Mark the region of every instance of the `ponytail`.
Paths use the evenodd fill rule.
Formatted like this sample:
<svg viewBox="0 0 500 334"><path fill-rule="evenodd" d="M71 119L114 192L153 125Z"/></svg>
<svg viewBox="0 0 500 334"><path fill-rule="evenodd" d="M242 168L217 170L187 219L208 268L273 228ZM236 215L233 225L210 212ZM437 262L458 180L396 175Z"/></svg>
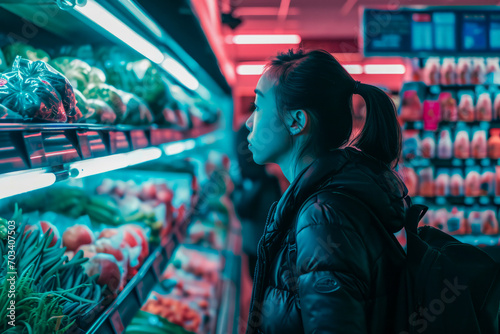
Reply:
<svg viewBox="0 0 500 334"><path fill-rule="evenodd" d="M397 119L395 106L391 98L384 92L380 89L371 85L355 82L353 93L358 94L364 99L366 106L366 120L363 128L360 134L354 139L353 144L363 152L380 160L393 168L398 164L401 153L401 146L402 140L401 129Z"/></svg>

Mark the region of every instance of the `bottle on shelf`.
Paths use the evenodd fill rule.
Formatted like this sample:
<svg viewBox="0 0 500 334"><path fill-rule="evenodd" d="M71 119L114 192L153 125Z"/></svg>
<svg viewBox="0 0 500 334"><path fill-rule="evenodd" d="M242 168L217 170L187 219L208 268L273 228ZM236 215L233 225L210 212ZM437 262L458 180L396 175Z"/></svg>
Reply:
<svg viewBox="0 0 500 334"><path fill-rule="evenodd" d="M478 159L482 159L487 158L487 149L486 130L478 128L476 129L475 129L471 144L471 152L472 158Z"/></svg>
<svg viewBox="0 0 500 334"><path fill-rule="evenodd" d="M462 85L466 85L471 83L471 74L472 66L471 62L469 58L460 58L457 67L457 76L456 80L457 84Z"/></svg>
<svg viewBox="0 0 500 334"><path fill-rule="evenodd" d="M458 126L456 134L454 144L454 154L455 158L462 159L468 159L470 156L470 140L468 128L464 126Z"/></svg>
<svg viewBox="0 0 500 334"><path fill-rule="evenodd" d="M484 92L479 95L476 106L476 120L481 121L488 121L488 122L492 120L492 103L491 96L489 92Z"/></svg>
<svg viewBox="0 0 500 334"><path fill-rule="evenodd" d="M490 137L488 140L488 154L489 158L494 159L500 159L500 129L496 128L492 128L491 130L490 128Z"/></svg>
<svg viewBox="0 0 500 334"><path fill-rule="evenodd" d="M459 196L463 196L464 192L464 180L462 172L460 169L455 169L451 177L450 182L450 195L455 197Z"/></svg>
<svg viewBox="0 0 500 334"><path fill-rule="evenodd" d="M452 158L452 144L450 130L446 129L445 129L440 132L440 135L438 143L438 152L437 154L439 159L448 159Z"/></svg>
<svg viewBox="0 0 500 334"><path fill-rule="evenodd" d="M471 75L471 84L473 84L477 85L482 84L485 82L486 69L485 63L483 58L476 58L474 59L473 59Z"/></svg>

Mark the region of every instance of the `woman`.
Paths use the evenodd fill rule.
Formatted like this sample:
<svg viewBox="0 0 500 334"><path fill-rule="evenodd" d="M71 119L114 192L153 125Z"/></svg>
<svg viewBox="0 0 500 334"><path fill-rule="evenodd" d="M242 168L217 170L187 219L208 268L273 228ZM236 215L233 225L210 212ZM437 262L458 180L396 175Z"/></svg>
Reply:
<svg viewBox="0 0 500 334"><path fill-rule="evenodd" d="M324 51L296 52L290 50L271 61L256 87L255 109L246 124L250 132L248 140L255 162L262 164L277 163L291 184L280 200L271 207L263 236L259 243L258 256L247 333L391 333L391 318L396 302L392 287L397 284L400 262L391 245L382 236L382 228L393 234L403 226L406 189L393 170L397 164L401 149L401 136L394 105L389 97L378 88L355 81L333 56ZM352 119L351 103L353 94L359 94L366 102L366 123L360 134L351 143Z"/></svg>
<svg viewBox="0 0 500 334"><path fill-rule="evenodd" d="M278 179L266 171L266 167L255 163L252 158L252 153L249 151L247 139L249 132L244 124L236 134L235 147L241 178L241 180L235 184L235 189L232 194L236 213L240 219L242 227L242 248L248 258L250 276L253 278L255 267L257 260L257 253L258 243L263 234L268 210L272 203L279 199L282 193Z"/></svg>

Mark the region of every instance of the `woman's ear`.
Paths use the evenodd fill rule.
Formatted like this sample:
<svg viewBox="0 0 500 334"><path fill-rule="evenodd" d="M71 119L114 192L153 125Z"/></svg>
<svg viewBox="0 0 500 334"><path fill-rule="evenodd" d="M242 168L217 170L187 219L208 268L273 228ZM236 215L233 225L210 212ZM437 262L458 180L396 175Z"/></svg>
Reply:
<svg viewBox="0 0 500 334"><path fill-rule="evenodd" d="M309 116L306 111L299 109L300 110L295 110L290 112L290 116L288 124L288 129L291 135L297 135L303 132L307 127L309 123Z"/></svg>

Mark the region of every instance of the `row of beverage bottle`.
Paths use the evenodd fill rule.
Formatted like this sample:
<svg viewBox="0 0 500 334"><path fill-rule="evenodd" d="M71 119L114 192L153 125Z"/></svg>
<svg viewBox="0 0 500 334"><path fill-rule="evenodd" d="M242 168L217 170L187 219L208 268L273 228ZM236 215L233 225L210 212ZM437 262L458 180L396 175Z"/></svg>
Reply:
<svg viewBox="0 0 500 334"><path fill-rule="evenodd" d="M497 211L494 207L484 208L474 207L476 208L452 207L450 211L449 208L435 207L430 207L426 214L422 219L419 226L423 226L428 225L432 227L437 228L451 235L497 235L499 232L499 228Z"/></svg>
<svg viewBox="0 0 500 334"><path fill-rule="evenodd" d="M428 58L422 70L415 64L412 68L412 76L411 80L416 81L423 81L427 84L432 85L451 85L482 84L493 81L492 76L500 71L499 58L465 58L446 58L442 59L436 58Z"/></svg>
<svg viewBox="0 0 500 334"><path fill-rule="evenodd" d="M479 85L475 90L445 91L440 92L439 95L433 96L420 97L416 90L408 90L403 92L400 113L400 117L402 121L421 121L433 123L437 123L441 121L455 122L460 121L466 122L483 121L487 122L500 119L500 92L495 85L487 89L488 88Z"/></svg>
<svg viewBox="0 0 500 334"><path fill-rule="evenodd" d="M425 131L421 133L417 130L403 130L403 157L407 160L411 160L415 158L440 159L467 159L471 158L478 159L483 159L487 158L496 159L500 159L500 128L494 128L488 129L488 125L483 125L472 127L465 125L465 123L458 123L455 129L448 127L443 127L438 133L430 131Z"/></svg>
<svg viewBox="0 0 500 334"><path fill-rule="evenodd" d="M477 166L469 167L464 171L458 168L454 168L450 169L446 168L436 168L431 166L417 169L410 167L403 167L400 173L408 189L410 196L419 196L428 197L445 196L457 197L464 196L468 197L491 196L500 196L500 166L480 167Z"/></svg>

